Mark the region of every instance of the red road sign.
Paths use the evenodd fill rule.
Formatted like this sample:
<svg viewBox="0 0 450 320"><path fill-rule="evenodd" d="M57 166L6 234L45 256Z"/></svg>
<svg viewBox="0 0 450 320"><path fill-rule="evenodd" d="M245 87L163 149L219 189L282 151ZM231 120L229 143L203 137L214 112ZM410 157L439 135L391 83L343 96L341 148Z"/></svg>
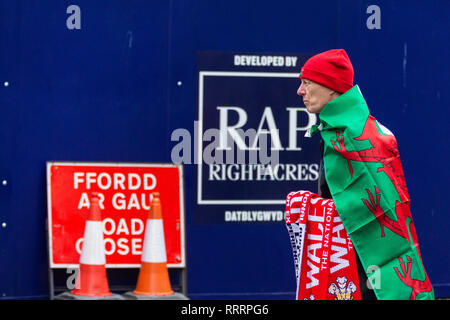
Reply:
<svg viewBox="0 0 450 320"><path fill-rule="evenodd" d="M89 192L98 192L100 196L100 206L102 215L106 258L106 266L113 268L131 268L140 266L146 221L153 192L159 192L162 209L168 267L185 267L183 174L181 165L167 164L102 163L67 162L47 162L48 227L50 268L68 268L79 264L85 224L89 208Z"/></svg>

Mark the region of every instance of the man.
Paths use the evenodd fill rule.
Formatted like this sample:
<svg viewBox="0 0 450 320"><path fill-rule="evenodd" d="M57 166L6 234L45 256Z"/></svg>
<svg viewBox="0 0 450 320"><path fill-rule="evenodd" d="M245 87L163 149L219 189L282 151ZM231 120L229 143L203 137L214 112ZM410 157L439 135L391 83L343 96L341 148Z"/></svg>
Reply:
<svg viewBox="0 0 450 320"><path fill-rule="evenodd" d="M337 211L356 250L356 255L362 299L434 299L433 289L423 266L417 238L409 207L410 201L401 164L396 141L392 133L372 116L358 86L353 86L354 71L347 53L341 49L334 49L315 55L306 62L300 73L301 84L296 93L302 97L308 112L319 114L320 124L312 127L308 133L310 135L320 131L322 137L321 146L322 155L319 178L319 195L324 198L333 198ZM372 290L367 288L367 276L376 284Z"/></svg>

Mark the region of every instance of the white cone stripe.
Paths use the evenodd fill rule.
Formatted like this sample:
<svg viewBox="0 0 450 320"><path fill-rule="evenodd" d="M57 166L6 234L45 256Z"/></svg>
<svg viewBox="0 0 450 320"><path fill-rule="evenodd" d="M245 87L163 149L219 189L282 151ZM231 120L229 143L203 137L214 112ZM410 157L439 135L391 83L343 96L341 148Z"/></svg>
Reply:
<svg viewBox="0 0 450 320"><path fill-rule="evenodd" d="M89 219L86 223L81 256L80 261L81 264L98 265L102 265L106 264L105 258L105 254L103 238L103 225L101 221L89 221Z"/></svg>
<svg viewBox="0 0 450 320"><path fill-rule="evenodd" d="M163 221L162 219L147 219L145 235L143 247L142 262L149 262L158 263L167 262L165 246L164 238Z"/></svg>

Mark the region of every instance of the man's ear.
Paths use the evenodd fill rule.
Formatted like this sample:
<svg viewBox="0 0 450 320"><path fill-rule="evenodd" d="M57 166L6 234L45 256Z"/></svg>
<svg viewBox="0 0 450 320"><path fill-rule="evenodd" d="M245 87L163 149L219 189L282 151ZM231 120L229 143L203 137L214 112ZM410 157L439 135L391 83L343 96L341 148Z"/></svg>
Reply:
<svg viewBox="0 0 450 320"><path fill-rule="evenodd" d="M336 91L331 91L330 94L331 96L334 95L340 96L340 93Z"/></svg>

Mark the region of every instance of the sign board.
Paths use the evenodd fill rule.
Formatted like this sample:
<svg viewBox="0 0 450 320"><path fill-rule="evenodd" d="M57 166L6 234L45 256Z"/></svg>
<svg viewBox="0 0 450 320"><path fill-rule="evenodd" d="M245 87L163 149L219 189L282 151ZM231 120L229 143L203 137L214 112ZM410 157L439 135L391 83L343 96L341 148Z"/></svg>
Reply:
<svg viewBox="0 0 450 320"><path fill-rule="evenodd" d="M197 164L197 207L195 213L195 221L200 224L265 223L275 223L283 220L285 199L289 191L306 190L316 192L320 159L319 134L309 138L304 137L306 130L318 121L317 115L308 113L297 91L300 84L299 71L310 55L290 54L213 52L197 52L198 90L198 125L197 143L198 147ZM256 151L256 161L250 162L252 151ZM244 161L239 161L238 152L242 152ZM262 150L263 137L266 142L266 150ZM230 148L232 153L229 160L226 154ZM264 164L264 158L275 160ZM208 164L205 159L211 158L210 153L214 157ZM219 135L212 138L215 129ZM253 131L253 143L250 137Z"/></svg>
<svg viewBox="0 0 450 320"><path fill-rule="evenodd" d="M168 267L185 268L183 171L181 165L161 164L58 162L47 162L48 229L49 237L49 255L51 268L68 268L79 264L85 225L89 209L89 193L98 192L100 196L99 202L103 222L106 262L106 267L115 268L129 268L140 267L146 223L153 193L159 191L163 217L165 241Z"/></svg>

